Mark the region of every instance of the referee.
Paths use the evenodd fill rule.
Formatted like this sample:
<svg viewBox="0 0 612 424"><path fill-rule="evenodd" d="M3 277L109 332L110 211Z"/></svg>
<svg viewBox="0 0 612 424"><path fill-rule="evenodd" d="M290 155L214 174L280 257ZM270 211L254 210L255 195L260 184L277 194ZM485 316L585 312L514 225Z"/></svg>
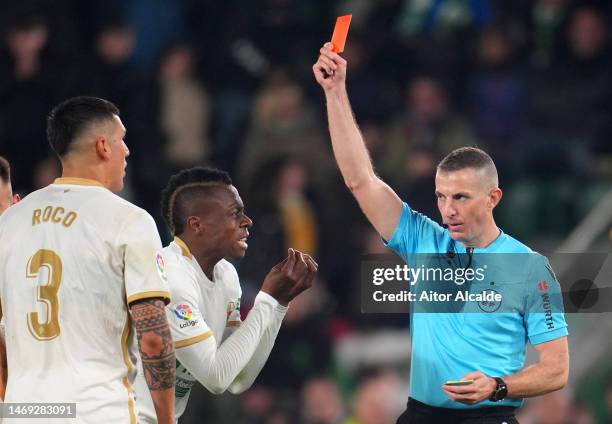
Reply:
<svg viewBox="0 0 612 424"><path fill-rule="evenodd" d="M412 209L398 197L396 193L376 175L362 137L355 122L345 86L347 62L332 50L328 42L321 48L319 57L313 68L315 78L325 91L330 133L335 157L346 184L355 197L368 219L389 247L405 259L417 253L452 253L472 255L482 253L505 254L523 253L530 259L517 269L502 261L495 274L522 279L521 289L527 292L516 297L525 300L507 313L453 313L437 314L413 313L411 321L412 351L410 394L406 411L398 418L398 424L433 423L517 423L513 410L521 406L523 398L541 395L565 387L569 371L569 358L567 342L567 326L562 312L546 313L545 299L560 295L560 287L546 259L502 231L495 224L493 213L502 196L494 163L484 151L474 148L461 148L450 153L438 166L435 182L438 207L444 223L443 227ZM526 345L529 341L539 354L538 363L524 368ZM471 380L465 385L448 385L448 380Z"/></svg>

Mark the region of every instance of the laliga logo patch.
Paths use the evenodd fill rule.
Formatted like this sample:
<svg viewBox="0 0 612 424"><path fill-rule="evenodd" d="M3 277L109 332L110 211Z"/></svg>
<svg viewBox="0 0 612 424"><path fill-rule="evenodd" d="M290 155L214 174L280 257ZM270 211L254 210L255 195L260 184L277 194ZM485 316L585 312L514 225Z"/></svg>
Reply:
<svg viewBox="0 0 612 424"><path fill-rule="evenodd" d="M180 304L175 308L174 313L176 317L182 320L187 321L191 319L193 314L192 310L191 309L188 305L184 304Z"/></svg>
<svg viewBox="0 0 612 424"><path fill-rule="evenodd" d="M158 252L156 256L156 264L157 270L160 276L164 282L167 282L167 278L165 268L165 263L162 255Z"/></svg>

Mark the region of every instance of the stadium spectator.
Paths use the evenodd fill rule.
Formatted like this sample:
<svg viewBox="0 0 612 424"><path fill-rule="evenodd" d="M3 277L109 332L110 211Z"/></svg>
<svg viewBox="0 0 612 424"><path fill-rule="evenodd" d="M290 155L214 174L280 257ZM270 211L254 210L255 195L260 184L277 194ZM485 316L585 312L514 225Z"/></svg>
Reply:
<svg viewBox="0 0 612 424"><path fill-rule="evenodd" d="M387 371L364 379L357 388L352 404L352 408L353 416L347 420L345 424L390 424L394 423L401 412L402 408L403 393L402 382L398 375L393 372Z"/></svg>
<svg viewBox="0 0 612 424"><path fill-rule="evenodd" d="M305 383L302 389L302 394L301 411L303 424L343 424L345 417L344 404L340 393L334 381L326 377L314 377Z"/></svg>
<svg viewBox="0 0 612 424"><path fill-rule="evenodd" d="M352 88L352 98L356 115L363 121L380 121L388 117L392 110L401 100L396 86L375 66L367 37L361 33L352 31L350 42L346 44L343 56L354 65L348 82Z"/></svg>
<svg viewBox="0 0 612 424"><path fill-rule="evenodd" d="M295 78L282 69L278 69L272 72L256 98L253 118L249 129L245 137L245 142L239 160L240 179L249 182L258 168L270 159L284 155L296 156L300 158L310 176L311 183L321 185L333 166L329 158L329 148L324 141L324 130L313 106L305 95L304 90Z"/></svg>
<svg viewBox="0 0 612 424"><path fill-rule="evenodd" d="M209 131L210 109L210 100L207 91L197 78L195 73L197 60L195 51L190 45L184 42L175 42L168 46L162 54L159 67L157 82L157 92L159 104L158 114L164 143L164 156L172 170L176 172L181 169L204 164L210 157L212 148Z"/></svg>
<svg viewBox="0 0 612 424"><path fill-rule="evenodd" d="M57 87L62 86L63 78L54 65L46 50L49 36L46 18L34 12L23 12L13 16L8 25L4 39L8 54L0 65L0 150L12 163L12 170L16 188L25 193L30 192L33 188L33 180L32 169L48 156L48 149L44 148L43 140L45 136L44 117L58 98Z"/></svg>
<svg viewBox="0 0 612 424"><path fill-rule="evenodd" d="M236 269L227 259L239 260L246 254L249 231L254 222L244 213L244 205L228 174L217 169L197 167L182 171L172 176L162 195L162 211L167 224L175 238L163 251L163 259L167 266L167 275L172 297L167 313L177 350L177 377L176 419L180 418L186 408L192 386L198 381L212 393L221 394L227 390L235 394L243 393L253 384L267 360L290 302L311 286L318 266L311 256L290 248L286 259L272 268L264 280L253 307L244 321L241 320L241 302L242 292ZM140 418L142 422L155 423L154 405L145 388L144 379L140 374L137 386L138 396L143 402L140 407Z"/></svg>
<svg viewBox="0 0 612 424"><path fill-rule="evenodd" d="M407 88L404 112L390 124L386 131L384 148L376 167L381 174L403 194L410 195L417 207L421 207L424 212L435 212L430 202L436 165L448 151L458 147L475 144L475 138L468 122L452 109L448 96L441 83L433 77L423 76L412 79Z"/></svg>
<svg viewBox="0 0 612 424"><path fill-rule="evenodd" d="M442 83L449 88L449 94L452 99L459 98L465 85L469 67L469 50L473 34L479 29L490 23L493 16L491 2L483 0L442 0L415 2L391 1L378 2L383 14L376 10L371 13L377 17L378 23L386 26L386 37L381 39L375 47L384 49L387 57L395 56L392 61L386 61L385 65L396 68L395 73L401 82L406 82L406 76L413 77L409 71L425 74L435 74Z"/></svg>
<svg viewBox="0 0 612 424"><path fill-rule="evenodd" d="M311 197L309 176L300 160L290 157L272 158L263 164L262 168L255 173L248 188L250 194L248 203L254 220L259 225L252 229L252 242L259 247L240 264L246 280L256 283L264 278L264 274L289 247L293 247L305 253L319 257L318 246L319 230L315 208Z"/></svg>
<svg viewBox="0 0 612 424"><path fill-rule="evenodd" d="M13 194L10 175L10 167L8 161L1 156L0 157L0 215L9 207L20 200L19 194Z"/></svg>
<svg viewBox="0 0 612 424"><path fill-rule="evenodd" d="M514 408L519 407L524 397L536 396L560 389L566 384L569 371L566 323L562 313L551 311L550 322L546 322L544 314L524 308L522 300L519 305L523 310L510 313L509 323L499 316L488 316L483 320L479 313L441 314L411 313L412 340L411 393L406 412L399 418L398 423L467 422L495 422L501 418L515 423ZM497 173L492 159L482 150L468 147L454 150L439 163L436 172L436 194L443 227L411 209L397 194L376 175L359 130L354 120L345 85L347 62L331 49L331 42L321 47L319 59L313 66L314 76L325 92L331 137L335 157L345 182L367 217L391 249L399 255L413 267L419 266L414 253L464 253L471 257L472 253L530 253L529 248L501 231L495 224L492 211L501 199ZM545 258L532 254L519 281L531 282L522 294L537 303L539 294L535 286L537 281L551 281L540 290L555 294L560 293L560 287ZM539 362L523 369L527 337L539 353ZM505 276L517 273L512 263L505 261L498 267ZM457 386L444 383L458 378L472 380L471 384ZM487 336L486 342L480 335L484 332ZM483 344L473 344L476 338Z"/></svg>
<svg viewBox="0 0 612 424"><path fill-rule="evenodd" d="M496 159L496 164L505 176L516 167L513 159L517 151L521 149L527 122L527 106L526 75L518 59L518 47L507 33L497 28L487 28L481 33L476 46L476 65L470 81L468 100L471 121L478 137Z"/></svg>
<svg viewBox="0 0 612 424"><path fill-rule="evenodd" d="M79 420L95 422L126 422L136 420L135 397L132 387L135 371L136 340L145 372L146 381L156 404L156 413L160 423L174 423L174 347L163 308L170 295L166 288L163 262L155 256L162 245L152 219L146 212L113 194L121 190L129 151L124 142L126 130L119 117L119 111L111 102L91 97L77 97L62 102L52 110L47 122L48 140L62 163L62 176L49 186L34 192L0 216L0 295L5 319L7 360L9 365L5 402L58 402L77 403ZM130 336L132 323L136 332L136 339Z"/></svg>
<svg viewBox="0 0 612 424"><path fill-rule="evenodd" d="M93 48L85 54L82 63L73 70L72 84L67 88L69 95L88 94L108 99L118 105L125 115L125 125L130 131L128 135L132 153L127 181L127 189L137 186L137 190L131 190L133 200L151 214L157 222L160 233L165 233L158 207L159 193L163 187L164 181L170 174L166 168L162 141L160 135L159 113L155 95L156 80L153 76L135 66L132 62L139 40L135 30L122 16L112 15L103 20L97 29Z"/></svg>
<svg viewBox="0 0 612 424"><path fill-rule="evenodd" d="M609 118L612 107L612 83L609 78L612 68L612 58L608 32L602 12L587 5L575 10L570 16L566 31L567 40L558 64L552 68L550 72L541 72L533 74L531 86L531 103L533 118L533 125L538 129L545 130L557 139L556 144L559 154L565 153L574 173L590 174L593 167L582 159L587 155L591 155L593 151L609 151L608 135L612 129Z"/></svg>
<svg viewBox="0 0 612 424"><path fill-rule="evenodd" d="M538 0L533 3L531 14L532 25L531 36L532 47L531 56L531 62L535 69L547 69L555 62L559 48L560 39L559 34L562 30L567 13L570 0Z"/></svg>

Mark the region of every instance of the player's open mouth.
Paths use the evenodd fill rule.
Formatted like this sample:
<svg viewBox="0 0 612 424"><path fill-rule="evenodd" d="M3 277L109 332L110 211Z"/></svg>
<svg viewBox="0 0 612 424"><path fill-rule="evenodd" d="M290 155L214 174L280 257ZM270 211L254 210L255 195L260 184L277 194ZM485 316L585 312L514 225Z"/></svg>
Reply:
<svg viewBox="0 0 612 424"><path fill-rule="evenodd" d="M238 243L243 249L247 249L248 247L247 240L248 236L246 236L239 239L238 238Z"/></svg>

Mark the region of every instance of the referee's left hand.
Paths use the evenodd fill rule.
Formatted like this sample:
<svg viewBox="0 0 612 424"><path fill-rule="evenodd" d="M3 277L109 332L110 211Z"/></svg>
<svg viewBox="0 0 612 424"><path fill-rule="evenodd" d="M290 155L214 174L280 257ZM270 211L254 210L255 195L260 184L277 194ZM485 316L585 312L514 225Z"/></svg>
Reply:
<svg viewBox="0 0 612 424"><path fill-rule="evenodd" d="M475 371L464 375L461 380L475 380L472 384L464 386L455 386L443 385L442 388L449 398L457 402L472 405L477 404L491 397L497 385L494 379L479 371Z"/></svg>

